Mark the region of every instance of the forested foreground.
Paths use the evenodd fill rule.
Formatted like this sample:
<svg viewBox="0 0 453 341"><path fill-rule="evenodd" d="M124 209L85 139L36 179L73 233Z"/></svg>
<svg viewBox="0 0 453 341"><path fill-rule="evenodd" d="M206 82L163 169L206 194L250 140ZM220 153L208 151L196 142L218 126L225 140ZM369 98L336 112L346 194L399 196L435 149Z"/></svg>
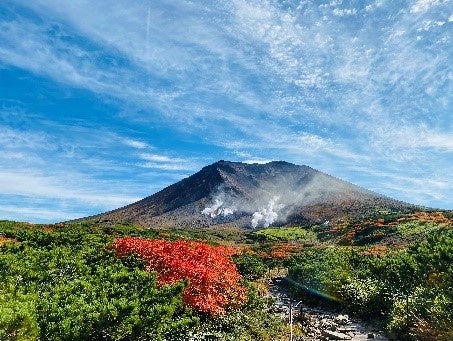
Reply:
<svg viewBox="0 0 453 341"><path fill-rule="evenodd" d="M313 248L290 260L288 279L301 299L308 301L318 297L327 297L330 305L344 309L353 314L366 320L370 319L383 324L390 338L401 340L453 340L453 229L436 233L422 241L414 244L405 249L384 249L376 248L368 249L348 247L328 247L321 249Z"/></svg>
<svg viewBox="0 0 453 341"><path fill-rule="evenodd" d="M128 246L118 238L131 234L157 239L158 232L124 226L101 228L90 224L80 225L43 227L7 222L1 222L0 269L0 340L206 340L210 339L231 340L278 340L280 336L285 334L283 322L266 311L266 300L257 298L252 287L237 274L228 252L223 257L212 253L217 249L206 244L186 244L186 251L197 247L199 260L211 250L211 267L220 266L217 270L210 271L202 264L184 262L181 254L167 252L162 249L151 258L146 240L140 244L135 241L136 255L126 252ZM152 271L165 269L171 270L167 273ZM191 276L192 282L183 279ZM161 244L167 243L159 238Z"/></svg>
<svg viewBox="0 0 453 341"><path fill-rule="evenodd" d="M453 340L453 231L449 223L443 221L425 235L417 231L418 238L405 245L339 245L326 242L326 231L316 226L307 229L287 228L252 231L212 229L166 230L145 229L126 225L100 225L91 223L44 226L0 221L0 340L288 340L288 322L269 312L269 301L264 297L266 289L265 277L272 273L272 269L288 269L287 280L294 290L294 299L308 303L312 302L381 324L391 338L399 340ZM405 221L388 227L395 233L407 226ZM303 336L303 321L302 325L297 337Z"/></svg>

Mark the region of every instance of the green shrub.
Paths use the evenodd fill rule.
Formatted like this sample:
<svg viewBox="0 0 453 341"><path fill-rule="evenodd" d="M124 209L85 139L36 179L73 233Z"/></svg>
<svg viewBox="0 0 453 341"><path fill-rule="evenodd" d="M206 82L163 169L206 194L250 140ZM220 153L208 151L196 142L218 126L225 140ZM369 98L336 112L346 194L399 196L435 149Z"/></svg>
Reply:
<svg viewBox="0 0 453 341"><path fill-rule="evenodd" d="M186 308L182 303L182 294L187 283L183 281L171 286L157 287L155 274L144 270L144 262L132 257L120 260L108 249L115 236L126 234L142 236L155 236L160 232L127 226L100 226L91 223L73 224L66 226L54 226L44 229L39 226L0 221L0 236L16 239L0 246L0 340L187 340L189 335L218 333L226 340L229 336L228 330L238 340L265 339L265 335L275 335L266 339L270 340L281 331L282 323L268 312L265 304L248 305L241 310L233 310L215 320ZM259 276L261 263L248 267L251 276ZM244 321L233 326L228 326L228 321ZM170 239L175 236L170 230Z"/></svg>
<svg viewBox="0 0 453 341"><path fill-rule="evenodd" d="M255 280L260 278L264 276L268 270L268 267L266 266L261 258L255 255L247 254L243 254L232 257L235 263L240 274L245 278L249 280Z"/></svg>
<svg viewBox="0 0 453 341"><path fill-rule="evenodd" d="M312 231L308 230L298 227L283 227L279 228L267 228L261 229L253 233L257 236L261 236L264 240L271 241L288 241L311 244L316 242L317 238L316 234Z"/></svg>
<svg viewBox="0 0 453 341"><path fill-rule="evenodd" d="M453 329L453 230L438 230L424 240L415 244L404 250L388 252L385 256L375 256L354 251L347 251L334 247L304 252L301 256L293 259L288 273L299 286L310 289L304 292L319 292L330 297L336 297L351 313L365 317L378 317L387 321L388 331L398 339L423 339L452 340Z"/></svg>
<svg viewBox="0 0 453 341"><path fill-rule="evenodd" d="M7 282L2 282L0 285L0 340L15 340L19 341L32 340L37 340L40 332L37 320L35 307L37 299L36 295L23 293L20 289L18 290L14 284Z"/></svg>
<svg viewBox="0 0 453 341"><path fill-rule="evenodd" d="M350 311L363 318L374 318L385 315L391 305L391 301L388 294L382 286L380 282L373 278L353 278L351 277L348 283L342 285L339 291L339 294L343 303Z"/></svg>
<svg viewBox="0 0 453 341"><path fill-rule="evenodd" d="M288 275L295 286L299 288L301 293L308 293L308 298L314 293L316 297L325 298L333 302L342 300L340 295L342 286L350 282L350 278L352 271L350 263L348 261L350 252L336 247L331 247L324 249L311 249L306 251L300 256L293 259L290 264Z"/></svg>

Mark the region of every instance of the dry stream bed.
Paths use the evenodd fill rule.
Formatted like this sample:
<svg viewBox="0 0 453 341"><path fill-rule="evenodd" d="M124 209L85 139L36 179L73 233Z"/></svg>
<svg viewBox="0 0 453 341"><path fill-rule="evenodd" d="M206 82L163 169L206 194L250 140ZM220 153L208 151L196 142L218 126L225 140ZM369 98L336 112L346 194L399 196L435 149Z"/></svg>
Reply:
<svg viewBox="0 0 453 341"><path fill-rule="evenodd" d="M347 314L341 314L320 308L315 308L305 305L301 302L296 301L291 304L298 306L292 309L294 329L302 330L304 335L302 336L294 334L293 341L326 340L351 340L355 341L364 340L389 340L385 336L383 332L364 322L356 319L351 319ZM269 291L269 295L276 300L271 307L271 311L275 314L289 321L290 311L290 303L291 299L283 277L275 277L270 280Z"/></svg>

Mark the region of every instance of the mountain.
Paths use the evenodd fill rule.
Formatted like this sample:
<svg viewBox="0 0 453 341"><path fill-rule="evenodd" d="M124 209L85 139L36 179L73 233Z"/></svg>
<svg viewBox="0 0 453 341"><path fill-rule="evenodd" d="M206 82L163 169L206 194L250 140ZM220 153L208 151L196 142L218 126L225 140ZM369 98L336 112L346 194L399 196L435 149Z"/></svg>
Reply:
<svg viewBox="0 0 453 341"><path fill-rule="evenodd" d="M144 199L121 208L85 219L107 222L125 222L154 227L204 227L216 225L241 227L246 228L291 225L307 223L320 223L342 219L346 216L363 217L380 210L405 211L413 207L412 205L391 199L321 172L307 166L301 166L281 161L276 161L265 164L248 164L221 160L203 168L198 172Z"/></svg>

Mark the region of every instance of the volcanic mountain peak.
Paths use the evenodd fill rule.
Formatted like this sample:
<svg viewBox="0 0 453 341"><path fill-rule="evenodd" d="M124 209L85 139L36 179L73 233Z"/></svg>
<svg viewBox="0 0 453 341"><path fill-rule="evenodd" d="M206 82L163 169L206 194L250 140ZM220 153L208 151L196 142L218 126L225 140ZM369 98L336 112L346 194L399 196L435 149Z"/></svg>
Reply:
<svg viewBox="0 0 453 341"><path fill-rule="evenodd" d="M119 209L90 218L118 222L130 222L148 226L163 226L170 227L226 225L245 227L254 227L274 225L297 224L308 222L322 222L343 217L345 214L364 215L371 210L379 209L402 209L410 207L410 205L393 200L323 173L307 166L301 166L282 161L275 161L264 164L249 164L222 160L203 168L198 172L142 200Z"/></svg>

